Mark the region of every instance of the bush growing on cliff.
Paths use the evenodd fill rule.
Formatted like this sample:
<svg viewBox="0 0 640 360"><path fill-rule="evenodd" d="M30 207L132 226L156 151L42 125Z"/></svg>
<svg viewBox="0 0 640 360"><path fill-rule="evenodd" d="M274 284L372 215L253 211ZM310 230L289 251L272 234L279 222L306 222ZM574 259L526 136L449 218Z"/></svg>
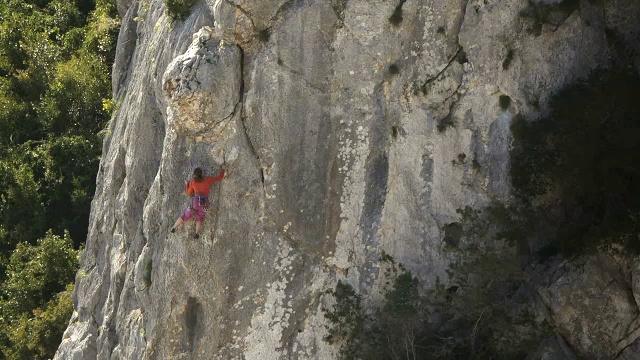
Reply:
<svg viewBox="0 0 640 360"><path fill-rule="evenodd" d="M562 24L571 13L579 8L580 4L580 0L563 0L555 2L549 2L529 0L527 7L520 11L520 16L530 21L528 32L537 36L542 34L543 25L548 24L557 27Z"/></svg>
<svg viewBox="0 0 640 360"><path fill-rule="evenodd" d="M168 13L171 17L177 19L182 20L188 16L190 12L191 7L195 4L196 0L164 0L165 5Z"/></svg>
<svg viewBox="0 0 640 360"><path fill-rule="evenodd" d="M535 319L534 302L528 296L524 276L512 253L514 248L505 243L498 247L491 247L469 251L459 251L459 260L451 267L451 286L446 288L440 284L421 295L418 280L400 265L391 264L393 271L387 271L389 285L384 294L384 301L371 311L364 309L361 296L350 286L340 282L334 293L335 303L332 309L325 310L327 318L331 324L327 341L340 347L341 359L509 359L522 358L538 344L541 338L552 332L545 323Z"/></svg>
<svg viewBox="0 0 640 360"><path fill-rule="evenodd" d="M403 271L392 279L393 285L385 293L383 306L368 314L362 303L362 298L350 285L339 282L332 294L336 302L331 309L325 309L325 316L332 325L329 329L329 334L324 340L339 347L341 359L379 359L404 358L405 351L409 350L411 354L417 356L421 351L417 343L417 331L419 330L421 299L419 294L418 281L410 272Z"/></svg>

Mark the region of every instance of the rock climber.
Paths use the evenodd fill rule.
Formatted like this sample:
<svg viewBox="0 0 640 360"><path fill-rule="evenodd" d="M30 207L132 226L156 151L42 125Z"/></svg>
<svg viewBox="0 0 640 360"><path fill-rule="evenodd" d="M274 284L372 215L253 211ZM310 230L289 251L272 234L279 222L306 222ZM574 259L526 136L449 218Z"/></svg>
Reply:
<svg viewBox="0 0 640 360"><path fill-rule="evenodd" d="M220 173L214 177L204 177L203 172L201 168L195 168L191 181L186 182L186 194L192 198L190 206L185 210L182 216L178 218L171 230L171 233L175 233L176 229L180 227L185 222L195 215L196 224L195 239L199 239L199 231L206 212L208 211L210 205L209 198L211 184L222 180L225 175L226 166L222 164Z"/></svg>

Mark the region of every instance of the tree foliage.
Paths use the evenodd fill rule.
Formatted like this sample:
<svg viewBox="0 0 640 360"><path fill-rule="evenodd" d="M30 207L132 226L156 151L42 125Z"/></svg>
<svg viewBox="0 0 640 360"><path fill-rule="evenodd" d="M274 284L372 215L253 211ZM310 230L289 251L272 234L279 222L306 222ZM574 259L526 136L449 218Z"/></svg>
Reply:
<svg viewBox="0 0 640 360"><path fill-rule="evenodd" d="M58 236L49 231L44 238L38 240L37 245L30 245L26 243L20 243L12 254L7 269L7 278L0 288L0 313L4 323L0 346L5 357L11 359L27 359L52 357L55 352L72 311L70 295L72 290L74 275L79 266L78 253L75 249L68 233L63 237Z"/></svg>
<svg viewBox="0 0 640 360"><path fill-rule="evenodd" d="M418 279L401 264L396 264L390 256L382 255L381 262L386 283L381 303L368 303L369 307L365 307L363 297L347 284L340 282L332 293L334 304L324 311L329 324L327 341L338 347L341 359L447 359L523 359L546 337L554 335L544 319L537 317L532 289L516 255L516 242L510 238L522 236L515 229L510 210L495 203L482 212L468 208L460 210L462 233L456 247L448 247L454 260L449 270L449 284L445 286L438 282L434 288L422 292Z"/></svg>
<svg viewBox="0 0 640 360"><path fill-rule="evenodd" d="M103 105L111 103L110 69L113 63L118 27L115 2L111 0L5 0L0 3L0 282L3 323L0 327L0 358L32 359L52 357L70 314L70 282L77 267L76 250L84 241L87 232L90 201L95 189L95 180L101 148L101 139L98 135L110 117L111 107Z"/></svg>

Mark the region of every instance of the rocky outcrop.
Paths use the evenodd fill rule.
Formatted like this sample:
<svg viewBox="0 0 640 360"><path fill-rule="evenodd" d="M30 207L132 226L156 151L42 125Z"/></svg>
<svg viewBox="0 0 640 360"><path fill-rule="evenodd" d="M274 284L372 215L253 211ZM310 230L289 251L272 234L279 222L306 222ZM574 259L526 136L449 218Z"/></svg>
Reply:
<svg viewBox="0 0 640 360"><path fill-rule="evenodd" d="M509 125L518 111L534 117L547 110L549 96L556 90L587 75L591 70L610 66L621 45L637 47L639 5L633 0L619 0L602 3L585 1L548 19L527 17L527 8L539 2L455 0L406 1L360 0L220 0L197 3L184 21L168 18L161 0L143 2L117 1L123 21L114 71L114 96L118 104L105 141L82 267L76 278L75 311L55 358L60 359L175 359L179 358L324 359L336 357L335 350L321 339L327 334L321 303L339 278L352 284L364 295L376 293L380 277L379 258L383 251L406 265L426 288L446 279L450 257L443 242L445 225L459 220L458 208L481 207L493 198L508 199ZM573 264L539 293L564 339L581 354L629 357L637 346L631 293L617 282L603 290L613 301L593 299L614 276L593 264L587 277ZM230 169L227 178L213 188L212 203L199 240L191 239L189 226L172 235L168 230L186 205L183 184L197 165L214 175L223 163ZM629 55L626 65L640 67L636 55ZM589 317L589 304L598 305L598 314ZM606 331L611 340L596 341ZM501 108L499 96L510 97Z"/></svg>
<svg viewBox="0 0 640 360"><path fill-rule="evenodd" d="M549 316L561 335L582 357L592 359L614 359L634 346L640 335L640 310L634 298L636 294L630 282L631 274L629 261L623 256L605 253L595 256L583 257L564 262L551 271L547 285L539 288L537 293L549 312ZM632 352L637 356L638 352Z"/></svg>

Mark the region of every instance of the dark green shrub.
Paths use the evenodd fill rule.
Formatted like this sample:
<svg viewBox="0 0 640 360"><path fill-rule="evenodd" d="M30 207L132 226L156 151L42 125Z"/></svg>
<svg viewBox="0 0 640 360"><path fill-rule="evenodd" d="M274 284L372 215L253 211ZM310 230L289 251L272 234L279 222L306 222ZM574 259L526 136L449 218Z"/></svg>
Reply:
<svg viewBox="0 0 640 360"><path fill-rule="evenodd" d="M507 110L511 104L511 99L509 96L505 95L500 95L499 100L499 104L501 109L503 110Z"/></svg>
<svg viewBox="0 0 640 360"><path fill-rule="evenodd" d="M509 49L503 61L502 66L503 70L507 70L510 66L514 58L515 53L513 49Z"/></svg>
<svg viewBox="0 0 640 360"><path fill-rule="evenodd" d="M144 279L143 278L144 283L147 288L152 284L152 278L153 262L151 258L146 264L145 266L145 270Z"/></svg>
<svg viewBox="0 0 640 360"><path fill-rule="evenodd" d="M196 2L196 0L164 0L165 5L168 13L172 18L180 20L184 20L190 13L190 9Z"/></svg>
<svg viewBox="0 0 640 360"><path fill-rule="evenodd" d="M258 32L257 37L259 41L265 43L269 41L270 39L270 30L266 28Z"/></svg>
<svg viewBox="0 0 640 360"><path fill-rule="evenodd" d="M451 114L450 114L445 117L439 120L437 125L436 127L439 133L440 132L444 132L447 128L451 127L455 127L455 123L452 118Z"/></svg>
<svg viewBox="0 0 640 360"><path fill-rule="evenodd" d="M558 27L571 13L579 8L580 4L580 0L564 0L554 3L547 3L540 1L529 0L527 7L520 12L520 16L530 21L529 22L528 32L537 36L541 35L543 24L549 24Z"/></svg>
<svg viewBox="0 0 640 360"><path fill-rule="evenodd" d="M361 296L357 294L351 285L339 281L335 290L331 293L335 299L335 304L331 310L325 309L325 317L332 325L329 329L328 334L324 340L331 344L340 344L341 348L341 354L344 359L353 359L360 351L366 338L365 335L365 324L366 318L362 304Z"/></svg>
<svg viewBox="0 0 640 360"><path fill-rule="evenodd" d="M396 64L391 64L388 69L389 75L396 75L400 73L400 69L398 65Z"/></svg>
<svg viewBox="0 0 640 360"><path fill-rule="evenodd" d="M403 13L402 8L406 0L400 0L399 4L395 7L393 14L388 19L390 23L394 26L399 26L400 24L403 20Z"/></svg>
<svg viewBox="0 0 640 360"><path fill-rule="evenodd" d="M459 260L451 269L453 285L446 288L440 285L425 294L421 294L419 281L400 264L396 264L390 256L383 254L381 260L387 268L384 275L388 283L382 304L366 312L362 304L362 298L349 286L340 282L333 293L336 302L332 310L325 309L327 318L330 322L329 335L325 340L340 347L340 359L395 359L506 359L525 358L527 352L534 348L540 338L550 332L544 325L536 322L533 316L533 302L525 297L519 289L524 286L522 272L513 257L504 256L510 252L497 252L495 248L458 251Z"/></svg>

